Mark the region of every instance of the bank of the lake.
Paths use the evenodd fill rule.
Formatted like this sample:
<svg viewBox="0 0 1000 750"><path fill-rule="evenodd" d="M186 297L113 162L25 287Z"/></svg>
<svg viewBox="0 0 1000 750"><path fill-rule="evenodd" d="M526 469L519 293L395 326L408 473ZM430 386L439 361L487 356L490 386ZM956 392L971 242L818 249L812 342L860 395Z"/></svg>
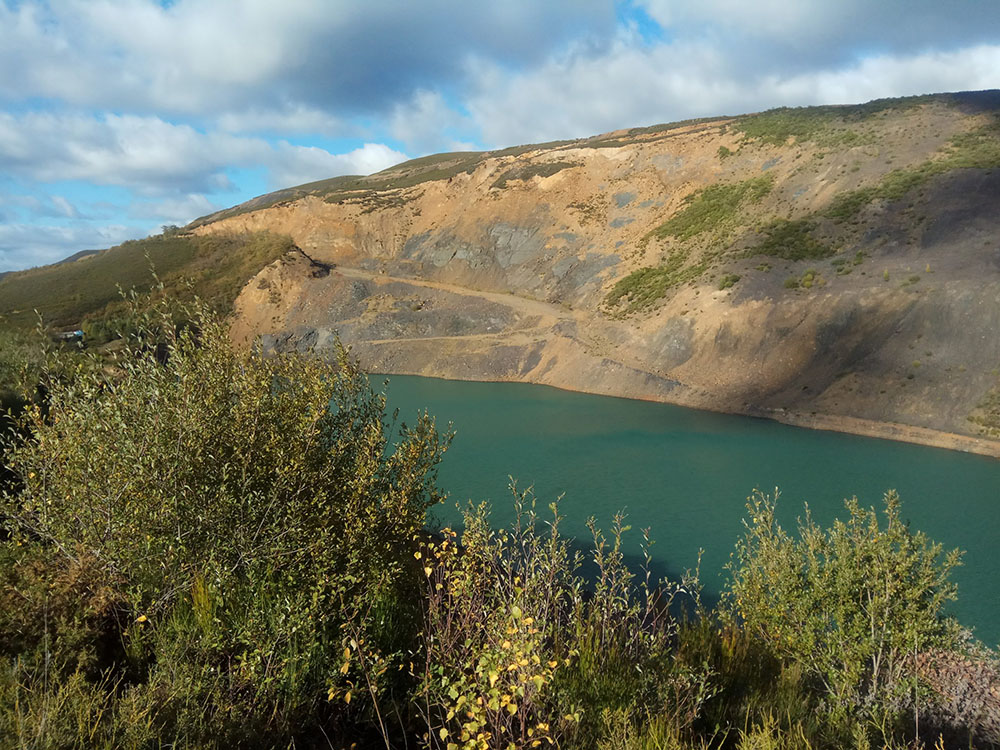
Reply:
<svg viewBox="0 0 1000 750"><path fill-rule="evenodd" d="M591 395L526 384L449 381L409 376L390 376L389 408L399 407L401 420L410 421L423 408L437 417L439 428L452 422L457 436L441 468L440 483L452 496L437 516L447 524L457 519L456 502L490 500L497 523L510 519L508 476L514 476L522 488L533 484L541 508L562 494L561 510L569 533L584 538L586 518L593 515L606 528L616 510L625 509L634 528L649 526L657 542L653 554L671 576L695 565L702 549L701 577L709 598L717 596L724 583L724 566L741 531L745 499L754 488L770 491L780 487L779 515L785 526L792 526L807 501L815 518L824 525L843 514L843 498L856 495L863 504L878 506L886 489L898 489L907 521L946 547L965 549L964 565L955 575L961 594L953 612L988 645L1000 643L1000 557L994 552L1000 532L1000 462L987 457L900 442L794 427L768 420L697 411L670 405Z"/></svg>

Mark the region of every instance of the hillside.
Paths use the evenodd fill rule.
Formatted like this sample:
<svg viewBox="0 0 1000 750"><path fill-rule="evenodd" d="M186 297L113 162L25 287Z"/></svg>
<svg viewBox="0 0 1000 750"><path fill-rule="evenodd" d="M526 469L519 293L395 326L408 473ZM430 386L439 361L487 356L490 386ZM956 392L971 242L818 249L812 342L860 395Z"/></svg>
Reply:
<svg viewBox="0 0 1000 750"><path fill-rule="evenodd" d="M289 237L301 249L269 264L244 286L235 304L234 336L241 341L261 336L267 348L328 350L338 334L368 370L463 379L520 381L769 417L804 425L911 440L1000 455L1000 187L1000 91L881 100L857 106L801 108L624 130L574 141L424 157L368 177L340 177L280 191L192 222L186 243L262 232ZM0 281L0 299L25 286L21 274ZM100 255L59 268L74 270L102 262ZM271 258L241 266L248 278Z"/></svg>
<svg viewBox="0 0 1000 750"><path fill-rule="evenodd" d="M245 289L237 303L239 337L263 336L270 347L327 347L336 331L366 366L375 371L487 380L516 380L772 417L794 422L998 453L993 439L1000 435L1000 343L994 333L1000 326L1000 92L982 92L879 101L859 106L783 109L752 115L620 131L588 139L482 153L447 154L407 163L368 178L341 178L272 194L194 223L196 234L262 230L287 234L312 257L339 267L329 276L314 279L303 259L273 264Z"/></svg>
<svg viewBox="0 0 1000 750"><path fill-rule="evenodd" d="M0 325L18 329L35 327L40 317L50 327L65 327L106 322L115 316L122 304L122 292L130 290L145 293L162 283L165 293L174 296L199 296L219 309L228 311L241 288L267 264L284 255L291 245L288 239L263 233L228 235L197 236L169 233L126 243L103 251L84 251L52 265L0 275Z"/></svg>

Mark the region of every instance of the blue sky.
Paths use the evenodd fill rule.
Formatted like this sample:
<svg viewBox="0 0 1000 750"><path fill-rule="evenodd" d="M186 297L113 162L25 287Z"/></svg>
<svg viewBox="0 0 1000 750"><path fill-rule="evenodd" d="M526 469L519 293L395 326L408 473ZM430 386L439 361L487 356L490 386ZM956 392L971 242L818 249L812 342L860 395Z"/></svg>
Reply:
<svg viewBox="0 0 1000 750"><path fill-rule="evenodd" d="M80 250L105 247L232 205L269 190L341 174L367 174L412 157L448 150L480 149L573 137L685 118L756 111L774 106L857 102L879 97L1000 87L1000 2L988 0L511 0L498 3L435 0L0 0L0 272L51 262Z"/></svg>

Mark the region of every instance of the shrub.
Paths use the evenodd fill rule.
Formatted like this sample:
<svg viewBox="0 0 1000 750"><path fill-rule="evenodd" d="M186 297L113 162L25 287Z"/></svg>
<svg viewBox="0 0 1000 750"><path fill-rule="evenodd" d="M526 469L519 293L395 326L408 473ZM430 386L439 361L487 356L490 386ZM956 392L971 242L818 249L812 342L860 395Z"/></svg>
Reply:
<svg viewBox="0 0 1000 750"><path fill-rule="evenodd" d="M885 496L885 527L880 526L876 511L863 509L855 499L846 502L849 520L835 522L830 529L821 529L807 513L798 526L798 538L791 537L775 522L775 502L758 492L748 502L749 519L730 565L732 575L726 605L752 637L760 638L779 655L801 665L827 696L827 710L844 721L875 720L881 725L901 709L913 687L906 673L917 653L935 648L956 648L959 634L956 623L943 615L943 606L957 595L948 575L961 559L957 550L942 556L941 546L930 542L922 533L913 534L901 519L899 497L892 491Z"/></svg>
<svg viewBox="0 0 1000 750"><path fill-rule="evenodd" d="M741 278L740 274L728 273L721 278L718 286L719 290L724 290L730 288L736 284Z"/></svg>
<svg viewBox="0 0 1000 750"><path fill-rule="evenodd" d="M807 220L794 220L776 219L762 229L766 236L762 242L747 252L748 256L762 255L790 260L819 259L828 257L836 251L813 236L816 224Z"/></svg>
<svg viewBox="0 0 1000 750"><path fill-rule="evenodd" d="M427 660L419 672L420 686L416 700L426 724L425 742L432 748L524 748L553 743L563 747L593 748L607 730L603 717L610 711L637 733L655 717L673 734L689 730L707 695L707 676L702 663L675 668L669 652L678 627L668 608L676 596L692 589L694 582L658 586L646 576L637 587L624 561L622 539L628 528L619 515L608 539L591 523L595 577L590 591L578 572L583 559L558 532L560 519L554 505L547 532L539 532L531 495L515 493L516 519L510 529L492 530L484 506L468 509L460 547L456 533L446 529L439 540L428 543L420 553L426 576L425 623L422 641Z"/></svg>
<svg viewBox="0 0 1000 750"><path fill-rule="evenodd" d="M605 297L604 302L606 307L613 310L625 300L623 313L627 314L648 308L667 295L670 289L697 278L708 269L708 262L705 258L689 264L689 253L682 249L671 253L660 266L641 268L618 280Z"/></svg>
<svg viewBox="0 0 1000 750"><path fill-rule="evenodd" d="M730 226L737 218L740 207L745 204L759 202L771 192L774 182L774 175L768 174L735 183L712 184L685 197L684 205L673 217L650 233L657 238L675 237L681 240L687 240L699 234L710 230L721 231Z"/></svg>
<svg viewBox="0 0 1000 750"><path fill-rule="evenodd" d="M445 443L425 416L392 441L383 401L341 350L335 365L304 357L264 357L231 348L225 327L202 311L193 312L191 326L178 331L168 319L158 324L166 346L153 347L153 326L118 360L113 377L87 367L52 385L48 412L30 408L23 420L34 438L12 447L7 461L23 482L21 493L5 492L0 509L12 522L15 544L43 546L72 569L95 560L123 612L115 637L123 643L129 659L115 663L116 674L135 673L138 695L149 701L163 738L224 744L252 740L273 746L286 736L315 731L317 722L350 722L372 710L372 701L348 702L361 685L371 697L393 688L386 667L416 635L418 575L412 556L428 507L441 499L433 481Z"/></svg>

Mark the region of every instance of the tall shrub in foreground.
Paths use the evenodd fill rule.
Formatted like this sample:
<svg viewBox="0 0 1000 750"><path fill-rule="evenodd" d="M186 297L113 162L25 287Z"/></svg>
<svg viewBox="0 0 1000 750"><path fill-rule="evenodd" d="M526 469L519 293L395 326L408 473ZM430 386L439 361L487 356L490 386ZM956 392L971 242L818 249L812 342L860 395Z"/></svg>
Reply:
<svg viewBox="0 0 1000 750"><path fill-rule="evenodd" d="M915 688L912 676L916 654L937 648L957 648L959 641L958 625L943 613L944 604L956 598L956 588L948 576L961 560L958 550L943 554L941 545L930 542L923 533L913 533L900 517L900 503L895 491L885 495L884 526L874 510L861 507L855 498L846 502L849 518L823 530L808 514L799 522L797 538L790 535L776 523L774 501L758 492L749 499L745 538L739 541L733 560L728 604L751 636L763 639L779 655L802 666L822 689L830 713L852 722L869 719L884 727L909 702Z"/></svg>
<svg viewBox="0 0 1000 750"><path fill-rule="evenodd" d="M557 505L550 506L551 520L543 522L536 516L532 492L515 492L515 519L509 528L492 528L485 504L466 509L462 534L447 529L417 552L426 575L422 640L424 663L415 667L419 685L414 701L425 723L424 744L434 750L518 750L538 747L597 748L607 734L634 734L652 747L689 733L710 690L708 669L702 664L686 666L673 661L670 648L680 628L670 606L697 595L697 578L687 575L682 582L651 581L648 555L639 583L625 562L623 536L630 529L617 514L608 538L590 521L594 545L589 551L593 576L589 585L580 570L585 558L561 532Z"/></svg>
<svg viewBox="0 0 1000 750"><path fill-rule="evenodd" d="M445 446L428 417L420 418L393 440L383 401L342 351L334 364L297 356L267 358L232 348L223 323L197 311L180 331L165 321L159 350L139 341L111 369L88 368L52 384L47 412L30 409L25 421L34 438L12 448L7 461L23 482L21 493L4 495L0 507L22 548L46 547L71 568L98 565L120 601L120 630L128 664L114 663L106 678L147 716L151 735L169 743L272 743L319 726L347 726L374 703L350 700L363 689L369 695L394 690L389 666L415 636L419 570L412 556L427 508L441 499L435 487L436 467Z"/></svg>

